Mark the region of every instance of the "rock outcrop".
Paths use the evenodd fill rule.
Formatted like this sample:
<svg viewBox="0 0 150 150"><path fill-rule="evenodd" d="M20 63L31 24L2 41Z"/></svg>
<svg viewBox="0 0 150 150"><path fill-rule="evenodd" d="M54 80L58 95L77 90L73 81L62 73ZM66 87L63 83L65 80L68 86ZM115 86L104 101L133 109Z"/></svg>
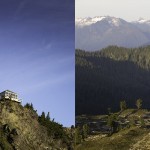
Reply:
<svg viewBox="0 0 150 150"><path fill-rule="evenodd" d="M61 149L66 150L68 149L67 145L60 139L55 139L51 136L49 136L45 127L40 125L38 121L38 114L33 110L25 108L19 103L8 101L0 101L0 150L57 150Z"/></svg>

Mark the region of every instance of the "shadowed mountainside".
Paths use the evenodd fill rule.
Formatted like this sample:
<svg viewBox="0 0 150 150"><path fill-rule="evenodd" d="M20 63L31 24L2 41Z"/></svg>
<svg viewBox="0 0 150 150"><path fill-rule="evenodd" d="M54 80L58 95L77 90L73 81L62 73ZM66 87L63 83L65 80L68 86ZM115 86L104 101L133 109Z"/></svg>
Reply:
<svg viewBox="0 0 150 150"><path fill-rule="evenodd" d="M80 50L76 50L76 115L85 114L104 114L108 112L107 110L109 107L113 111L119 111L119 102L122 100L126 100L127 106L135 108L135 101L139 98L144 99L143 108L150 108L150 51L150 47L147 47L131 49L121 47L111 46L107 48L100 51L92 52L87 52Z"/></svg>

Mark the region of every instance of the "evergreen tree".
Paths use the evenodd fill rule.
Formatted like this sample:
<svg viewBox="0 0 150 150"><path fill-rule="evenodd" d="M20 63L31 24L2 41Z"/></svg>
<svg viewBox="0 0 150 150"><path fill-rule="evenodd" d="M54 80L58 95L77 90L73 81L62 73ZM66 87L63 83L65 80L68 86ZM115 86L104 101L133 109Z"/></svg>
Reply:
<svg viewBox="0 0 150 150"><path fill-rule="evenodd" d="M29 109L30 108L30 104L28 103L27 102L24 106L24 107Z"/></svg>
<svg viewBox="0 0 150 150"><path fill-rule="evenodd" d="M27 103L23 106L26 108L31 109L29 110L34 110L32 102L31 104L29 103Z"/></svg>
<svg viewBox="0 0 150 150"><path fill-rule="evenodd" d="M45 112L42 112L41 116L40 117L40 121L43 126L45 123L46 118L45 117Z"/></svg>
<svg viewBox="0 0 150 150"><path fill-rule="evenodd" d="M34 110L33 105L31 102L31 109Z"/></svg>
<svg viewBox="0 0 150 150"><path fill-rule="evenodd" d="M47 121L50 121L50 113L48 111L46 118Z"/></svg>
<svg viewBox="0 0 150 150"><path fill-rule="evenodd" d="M145 122L143 118L141 116L140 120L142 128L143 127L145 127Z"/></svg>
<svg viewBox="0 0 150 150"><path fill-rule="evenodd" d="M125 110L126 108L126 101L121 101L120 103L120 107L121 111Z"/></svg>
<svg viewBox="0 0 150 150"><path fill-rule="evenodd" d="M78 126L75 130L75 138L74 136L75 140L74 138L75 147L76 145L81 143L81 138L82 140L81 136L82 137L80 133L80 128Z"/></svg>
<svg viewBox="0 0 150 150"><path fill-rule="evenodd" d="M84 126L83 124L82 133L82 137L83 139L87 138L88 134L88 125L86 123Z"/></svg>
<svg viewBox="0 0 150 150"><path fill-rule="evenodd" d="M117 116L114 114L110 114L112 115L108 116L107 124L111 129L111 134L117 131L118 126L116 122L117 120Z"/></svg>
<svg viewBox="0 0 150 150"><path fill-rule="evenodd" d="M140 109L142 105L142 100L141 99L137 99L136 104L137 108Z"/></svg>
<svg viewBox="0 0 150 150"><path fill-rule="evenodd" d="M108 113L110 116L111 112L111 108L108 108Z"/></svg>
<svg viewBox="0 0 150 150"><path fill-rule="evenodd" d="M71 125L71 129L74 129L75 128L74 125Z"/></svg>

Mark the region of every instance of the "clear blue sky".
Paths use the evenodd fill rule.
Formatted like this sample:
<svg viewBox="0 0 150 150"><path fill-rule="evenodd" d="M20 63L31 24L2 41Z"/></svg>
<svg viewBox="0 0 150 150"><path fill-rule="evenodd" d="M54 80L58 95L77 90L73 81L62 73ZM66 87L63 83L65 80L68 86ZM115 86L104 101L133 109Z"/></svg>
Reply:
<svg viewBox="0 0 150 150"><path fill-rule="evenodd" d="M150 10L149 8L150 4L150 0L76 0L75 7L76 17L86 17L103 16L107 15L112 16L122 18L128 21L133 21L137 20L141 17L145 18L146 19L150 19Z"/></svg>
<svg viewBox="0 0 150 150"><path fill-rule="evenodd" d="M18 93L24 104L31 101L36 110L37 109L39 114L43 111L50 112L51 118L55 118L56 121L66 126L74 125L75 115L75 78L74 55L74 0L1 0L0 3L0 69L1 67L0 76L0 91L8 89Z"/></svg>

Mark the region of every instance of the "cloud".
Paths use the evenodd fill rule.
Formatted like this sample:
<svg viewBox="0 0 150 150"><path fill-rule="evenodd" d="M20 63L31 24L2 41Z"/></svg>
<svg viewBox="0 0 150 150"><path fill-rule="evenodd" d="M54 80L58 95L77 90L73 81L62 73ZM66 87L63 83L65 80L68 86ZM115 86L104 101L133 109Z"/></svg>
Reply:
<svg viewBox="0 0 150 150"><path fill-rule="evenodd" d="M45 45L45 49L47 50L52 48L52 43L47 43L49 44Z"/></svg>

